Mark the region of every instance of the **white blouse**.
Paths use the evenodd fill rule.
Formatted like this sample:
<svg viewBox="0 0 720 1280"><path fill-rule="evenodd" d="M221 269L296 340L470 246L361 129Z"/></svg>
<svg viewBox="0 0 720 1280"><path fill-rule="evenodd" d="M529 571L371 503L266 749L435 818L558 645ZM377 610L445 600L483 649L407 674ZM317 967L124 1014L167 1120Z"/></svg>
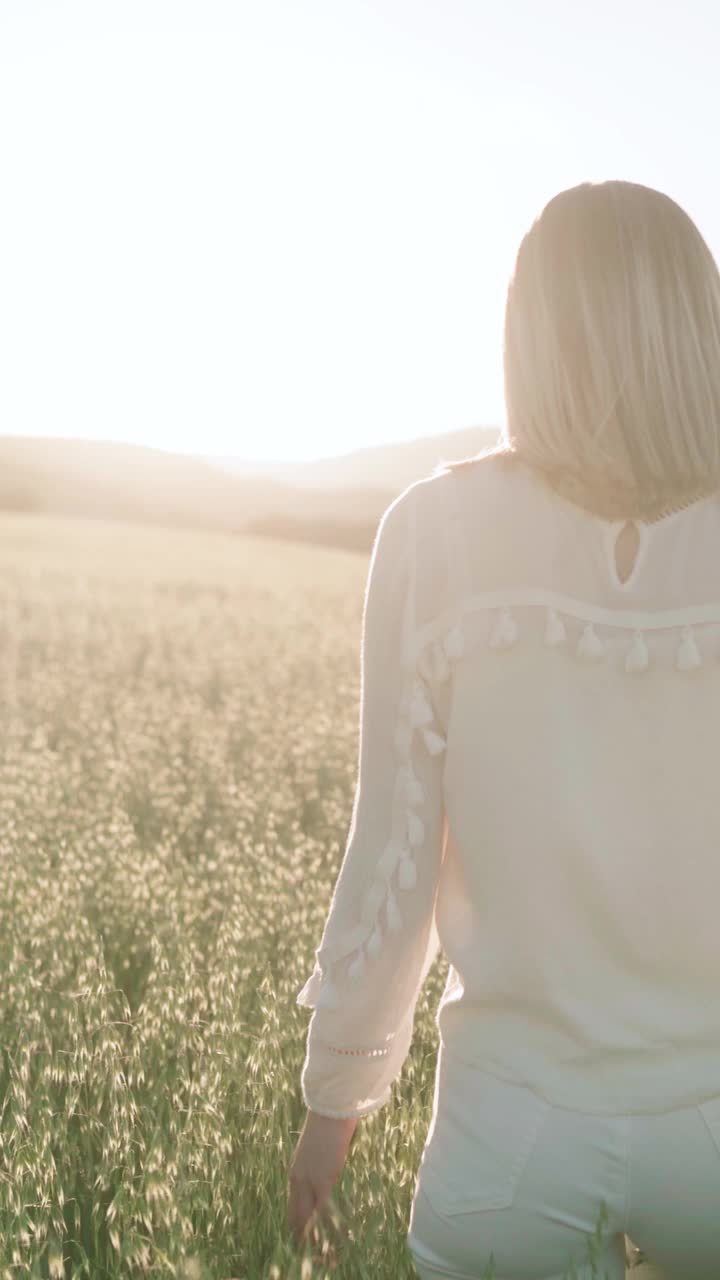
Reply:
<svg viewBox="0 0 720 1280"><path fill-rule="evenodd" d="M313 972L295 999L312 1010L301 1082L306 1107L330 1117L363 1116L385 1104L410 1048L417 998L440 946L451 965L435 1021L449 1052L504 1079L531 1087L554 1104L604 1114L659 1111L691 1104L720 1091L720 495L713 494L639 529L639 548L629 578L620 579L614 544L626 521L598 517L548 490L520 459L488 456L455 472L444 471L412 484L386 509L373 548L363 613L360 760L351 827Z"/></svg>

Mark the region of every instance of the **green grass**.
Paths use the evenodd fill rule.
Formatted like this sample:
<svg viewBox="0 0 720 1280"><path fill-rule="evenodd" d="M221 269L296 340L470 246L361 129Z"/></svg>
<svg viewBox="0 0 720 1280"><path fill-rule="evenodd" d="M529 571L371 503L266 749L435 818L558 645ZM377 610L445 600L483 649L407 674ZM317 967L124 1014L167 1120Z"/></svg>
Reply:
<svg viewBox="0 0 720 1280"><path fill-rule="evenodd" d="M312 966L350 820L357 755L358 643L366 560L349 554L237 537L100 522L0 514L0 1278L175 1276L183 1280L413 1277L405 1241L414 1181L432 1109L436 1046L435 1012L448 968L439 956L418 1003L415 1040L391 1103L360 1124L335 1200L342 1233L333 1241L320 1231L302 1253L293 1248L286 1224L287 1168L305 1114L299 1084L308 1014L293 1003Z"/></svg>

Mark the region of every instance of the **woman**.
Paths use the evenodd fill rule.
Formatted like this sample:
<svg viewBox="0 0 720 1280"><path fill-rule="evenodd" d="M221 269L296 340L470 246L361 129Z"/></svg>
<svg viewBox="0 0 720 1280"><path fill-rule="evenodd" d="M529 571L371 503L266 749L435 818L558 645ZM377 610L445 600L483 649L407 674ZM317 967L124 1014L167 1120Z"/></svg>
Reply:
<svg viewBox="0 0 720 1280"><path fill-rule="evenodd" d="M698 227L670 197L639 184L611 181L564 190L548 203L521 242L507 298L504 348L507 431L496 450L449 465L407 488L383 515L371 560L363 621L360 765L351 830L314 969L296 1002L312 1009L301 1088L309 1113L292 1161L288 1213L297 1237L326 1206L358 1121L387 1104L410 1047L416 999L440 945L451 963L437 1017L439 1048L432 1118L418 1172L407 1240L420 1276L476 1280L494 1263L497 1280L596 1275L623 1280L626 1234L671 1278L709 1280L720 1275L720 499L720 274ZM594 1266L589 1243L604 1219Z"/></svg>

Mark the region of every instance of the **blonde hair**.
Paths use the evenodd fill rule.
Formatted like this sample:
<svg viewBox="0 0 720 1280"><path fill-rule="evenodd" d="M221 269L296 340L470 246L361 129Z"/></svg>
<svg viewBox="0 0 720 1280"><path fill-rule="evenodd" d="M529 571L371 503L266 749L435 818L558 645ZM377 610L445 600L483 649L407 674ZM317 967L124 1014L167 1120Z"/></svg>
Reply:
<svg viewBox="0 0 720 1280"><path fill-rule="evenodd" d="M504 335L504 368L507 423L497 448L454 464L449 469L492 456L519 456L556 490L607 518L650 519L720 488L720 273L708 246L690 216L666 194L640 184L617 180L579 185L559 193L546 204L521 241L507 294Z"/></svg>

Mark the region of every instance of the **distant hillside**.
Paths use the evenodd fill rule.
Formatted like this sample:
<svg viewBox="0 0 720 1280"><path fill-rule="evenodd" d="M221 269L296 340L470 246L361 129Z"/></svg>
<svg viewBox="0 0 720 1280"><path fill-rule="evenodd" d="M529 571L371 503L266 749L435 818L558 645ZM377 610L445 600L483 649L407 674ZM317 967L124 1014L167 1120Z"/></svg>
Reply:
<svg viewBox="0 0 720 1280"><path fill-rule="evenodd" d="M277 499L278 484L270 480L250 485L200 461L148 447L106 441L0 436L0 507L12 509L99 516L165 523L242 528L248 519Z"/></svg>
<svg viewBox="0 0 720 1280"><path fill-rule="evenodd" d="M491 448L498 442L500 427L471 427L417 439L364 448L340 455L327 457L308 462L286 463L255 463L231 456L204 458L210 464L246 477L251 475L298 487L318 489L354 487L360 489L378 489L398 494L410 483L430 473L438 463L467 456Z"/></svg>
<svg viewBox="0 0 720 1280"><path fill-rule="evenodd" d="M339 457L269 468L259 475L237 458L223 464L214 459L180 455L145 446L95 440L0 436L0 509L109 518L239 532L252 532L274 537L317 542L365 551L370 549L382 511L409 483L430 473L437 462L479 451L496 443L498 433L477 430L363 450Z"/></svg>

